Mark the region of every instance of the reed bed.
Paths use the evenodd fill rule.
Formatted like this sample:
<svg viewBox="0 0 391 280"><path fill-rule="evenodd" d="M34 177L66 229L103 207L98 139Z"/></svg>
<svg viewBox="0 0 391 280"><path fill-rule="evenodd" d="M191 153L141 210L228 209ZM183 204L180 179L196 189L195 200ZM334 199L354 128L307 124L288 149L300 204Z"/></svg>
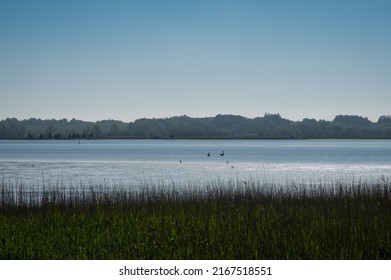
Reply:
<svg viewBox="0 0 391 280"><path fill-rule="evenodd" d="M142 184L137 188L121 185L66 186L60 182L36 185L27 185L21 182L2 181L0 187L0 259L280 259L391 259L391 182L383 177L377 182L290 183L278 184L253 180L247 181L216 181L200 186L191 182L181 186L174 184Z"/></svg>

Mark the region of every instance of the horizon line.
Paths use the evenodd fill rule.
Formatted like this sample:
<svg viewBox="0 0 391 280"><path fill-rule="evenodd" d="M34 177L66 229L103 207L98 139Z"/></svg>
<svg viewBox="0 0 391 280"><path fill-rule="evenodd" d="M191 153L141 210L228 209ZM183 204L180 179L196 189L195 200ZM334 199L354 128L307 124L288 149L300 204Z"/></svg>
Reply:
<svg viewBox="0 0 391 280"><path fill-rule="evenodd" d="M219 114L212 116L202 116L204 117L196 116L190 116L186 114L180 115L175 115L167 117L141 117L137 118L132 121L126 121L118 119L108 118L106 119L90 120L75 118L76 117L70 118L63 117L57 118L45 118L33 117L27 118L7 117L1 120L0 121L5 121L8 119L15 119L18 121L26 121L34 119L45 121L50 121L52 120L57 121L66 120L69 122L73 120L76 121L91 122L93 123L105 121L116 121L126 123L132 123L136 121L145 119L149 120L160 119L169 119L179 117L186 117L194 119L198 119L215 118L218 116L232 116L241 117L249 120L254 119L266 117L268 115L275 116L279 116L284 119L294 122L301 122L306 119L320 121L328 121L332 122L337 116L352 116L367 119L371 122L375 123L382 117L391 117L391 115L380 115L376 121L371 121L368 117L361 115L343 114L339 114L335 115L333 120L331 120L320 118L316 118L306 117L300 120L292 120L288 118L283 117L280 113L265 113L263 116L249 117L237 114Z"/></svg>

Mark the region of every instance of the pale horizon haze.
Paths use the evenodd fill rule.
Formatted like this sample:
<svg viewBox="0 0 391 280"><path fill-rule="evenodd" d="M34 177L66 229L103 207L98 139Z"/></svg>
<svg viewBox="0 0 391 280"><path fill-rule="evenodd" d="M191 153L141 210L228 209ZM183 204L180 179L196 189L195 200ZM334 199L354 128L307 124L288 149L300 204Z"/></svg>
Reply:
<svg viewBox="0 0 391 280"><path fill-rule="evenodd" d="M214 0L181 1L177 0L116 0L112 1L90 0L34 0L0 0L0 120L10 117L51 119L74 118L89 121L112 119L131 121L141 118L156 118L186 115L193 117L208 117L220 114L234 114L252 118L269 113L279 113L282 117L294 120L309 118L332 120L336 114L359 115L375 121L382 115L391 115L391 1L371 0L310 1Z"/></svg>

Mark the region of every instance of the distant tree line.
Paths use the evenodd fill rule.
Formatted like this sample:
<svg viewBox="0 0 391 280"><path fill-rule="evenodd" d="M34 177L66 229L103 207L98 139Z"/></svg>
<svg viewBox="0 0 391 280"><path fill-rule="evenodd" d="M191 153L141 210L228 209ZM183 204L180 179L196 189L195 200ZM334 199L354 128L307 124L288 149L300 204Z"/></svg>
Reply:
<svg viewBox="0 0 391 280"><path fill-rule="evenodd" d="M276 138L286 139L293 138L297 139L320 138L391 138L391 116L381 116L377 122L372 122L365 117L350 115L338 115L331 121L310 119L306 118L301 121L293 121L283 118L278 114L266 114L262 117L250 118L234 115L218 115L214 117L192 118L185 115L168 118L139 119L133 122L127 123L116 120L106 120L95 122L90 122L73 119L47 120L32 118L20 121L14 118L10 118L0 121L0 139L96 139L119 138L174 139L197 139L208 138L212 139L231 138L252 138L267 139Z"/></svg>

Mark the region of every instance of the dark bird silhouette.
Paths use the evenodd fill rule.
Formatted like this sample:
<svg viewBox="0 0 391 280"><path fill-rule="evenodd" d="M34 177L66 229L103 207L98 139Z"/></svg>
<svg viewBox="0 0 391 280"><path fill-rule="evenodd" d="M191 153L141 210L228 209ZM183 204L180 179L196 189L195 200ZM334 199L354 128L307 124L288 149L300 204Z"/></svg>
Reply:
<svg viewBox="0 0 391 280"><path fill-rule="evenodd" d="M210 152L209 153L208 151L207 156L210 157Z"/></svg>
<svg viewBox="0 0 391 280"><path fill-rule="evenodd" d="M224 150L220 155L220 156L224 156Z"/></svg>

